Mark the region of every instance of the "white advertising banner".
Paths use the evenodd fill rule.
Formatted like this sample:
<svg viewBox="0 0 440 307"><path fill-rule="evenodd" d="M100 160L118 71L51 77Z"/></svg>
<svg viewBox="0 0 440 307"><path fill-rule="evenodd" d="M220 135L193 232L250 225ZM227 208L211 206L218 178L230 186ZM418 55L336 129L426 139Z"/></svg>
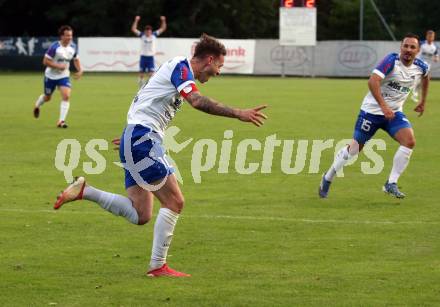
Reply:
<svg viewBox="0 0 440 307"><path fill-rule="evenodd" d="M139 39L133 38L107 38L97 37L83 38L79 37L78 42L79 55L84 71L138 71L139 61Z"/></svg>
<svg viewBox="0 0 440 307"><path fill-rule="evenodd" d="M252 74L254 69L255 55L255 48L256 40L242 40L224 39L220 41L225 45L227 50L227 54L225 58L225 63L222 69L222 73L235 74Z"/></svg>
<svg viewBox="0 0 440 307"><path fill-rule="evenodd" d="M84 70L89 71L138 71L139 62L140 40L137 38L79 38L78 43L79 53ZM241 40L225 39L220 41L225 45L227 52L224 66L221 73L234 74L252 74L254 69L255 47L255 40ZM158 38L157 43L155 62L157 68L164 62L176 56L184 56L191 57L198 39L164 38Z"/></svg>
<svg viewBox="0 0 440 307"><path fill-rule="evenodd" d="M255 40L219 39L225 45L227 53L225 60L224 66L222 69L222 73L233 74L252 74L254 69L255 47ZM184 56L191 57L194 51L198 39L162 38L158 40L156 57L155 58L158 66L165 61L176 56Z"/></svg>
<svg viewBox="0 0 440 307"><path fill-rule="evenodd" d="M285 46L312 46L316 45L316 39L317 17L316 8L284 8L280 8L279 29L279 37L280 45Z"/></svg>

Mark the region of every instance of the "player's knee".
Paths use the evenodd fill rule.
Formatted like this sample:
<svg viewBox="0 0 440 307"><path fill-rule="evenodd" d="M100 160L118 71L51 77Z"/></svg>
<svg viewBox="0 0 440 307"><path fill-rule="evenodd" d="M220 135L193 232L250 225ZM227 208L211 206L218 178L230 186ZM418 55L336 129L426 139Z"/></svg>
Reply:
<svg viewBox="0 0 440 307"><path fill-rule="evenodd" d="M177 213L179 213L183 210L184 204L184 200L183 196L179 195L180 196L176 196L173 201L174 203L174 208L175 208Z"/></svg>
<svg viewBox="0 0 440 307"><path fill-rule="evenodd" d="M47 102L51 100L51 95L44 95L43 99L44 99L45 102Z"/></svg>
<svg viewBox="0 0 440 307"><path fill-rule="evenodd" d="M71 96L66 94L62 96L62 98L63 100L68 102L70 98L70 97Z"/></svg>
<svg viewBox="0 0 440 307"><path fill-rule="evenodd" d="M356 141L352 141L352 143L350 143L348 147L348 151L350 156L355 156L359 154L362 151L364 144L361 144Z"/></svg>
<svg viewBox="0 0 440 307"><path fill-rule="evenodd" d="M133 207L134 207L138 216L138 225L143 225L147 223L151 220L152 216L152 213L145 204L145 200L143 199L131 198Z"/></svg>
<svg viewBox="0 0 440 307"><path fill-rule="evenodd" d="M152 214L150 213L143 213L145 214L140 214L139 216L138 225L144 225L148 223L151 219L152 218Z"/></svg>
<svg viewBox="0 0 440 307"><path fill-rule="evenodd" d="M415 147L416 143L416 142L415 138L410 138L412 139L406 140L405 144L403 144L404 146L409 148L412 149Z"/></svg>
<svg viewBox="0 0 440 307"><path fill-rule="evenodd" d="M171 210L175 212L180 214L183 209L184 205L184 199L182 195L178 195L174 196L170 199L168 204L165 204L165 207L167 207Z"/></svg>

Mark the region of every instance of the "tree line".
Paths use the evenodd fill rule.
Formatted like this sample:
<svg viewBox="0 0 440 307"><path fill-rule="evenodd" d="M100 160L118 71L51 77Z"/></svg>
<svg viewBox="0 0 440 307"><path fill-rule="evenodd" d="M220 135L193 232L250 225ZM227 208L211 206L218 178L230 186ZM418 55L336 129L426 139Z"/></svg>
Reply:
<svg viewBox="0 0 440 307"><path fill-rule="evenodd" d="M63 24L72 25L76 36L131 36L130 27L135 15L141 15L140 26L150 24L154 27L159 27L159 15L166 15L168 23L168 28L164 35L170 37L197 37L203 32L222 38L278 38L279 24L279 0L218 0L214 1L204 0L74 0L69 2L64 0L42 0L38 1L26 0L0 0L0 36L54 36L59 26ZM413 32L421 35L428 29L439 30L438 2L430 0L374 0L379 9L395 35L399 40L406 32ZM317 0L318 23L317 34L318 40L359 40L359 16L360 0ZM390 36L382 25L369 0L364 0L364 40L391 40Z"/></svg>

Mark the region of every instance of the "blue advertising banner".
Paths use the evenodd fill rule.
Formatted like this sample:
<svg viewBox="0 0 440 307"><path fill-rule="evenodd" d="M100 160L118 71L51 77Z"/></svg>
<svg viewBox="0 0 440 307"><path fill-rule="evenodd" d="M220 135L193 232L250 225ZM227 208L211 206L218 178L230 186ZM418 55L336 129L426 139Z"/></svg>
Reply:
<svg viewBox="0 0 440 307"><path fill-rule="evenodd" d="M42 57L53 42L57 41L59 39L56 37L0 37L0 56L38 56Z"/></svg>
<svg viewBox="0 0 440 307"><path fill-rule="evenodd" d="M0 71L40 71L45 68L42 64L44 55L52 43L56 42L60 38L56 37L31 37L27 36L17 37L0 37Z"/></svg>

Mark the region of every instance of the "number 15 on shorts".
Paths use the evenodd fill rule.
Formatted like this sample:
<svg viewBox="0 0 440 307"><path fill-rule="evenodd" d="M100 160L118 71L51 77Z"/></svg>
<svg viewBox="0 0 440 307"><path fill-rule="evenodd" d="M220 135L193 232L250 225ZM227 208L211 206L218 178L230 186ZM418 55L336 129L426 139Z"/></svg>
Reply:
<svg viewBox="0 0 440 307"><path fill-rule="evenodd" d="M372 122L366 119L363 119L361 126L361 129L366 132L370 131Z"/></svg>

